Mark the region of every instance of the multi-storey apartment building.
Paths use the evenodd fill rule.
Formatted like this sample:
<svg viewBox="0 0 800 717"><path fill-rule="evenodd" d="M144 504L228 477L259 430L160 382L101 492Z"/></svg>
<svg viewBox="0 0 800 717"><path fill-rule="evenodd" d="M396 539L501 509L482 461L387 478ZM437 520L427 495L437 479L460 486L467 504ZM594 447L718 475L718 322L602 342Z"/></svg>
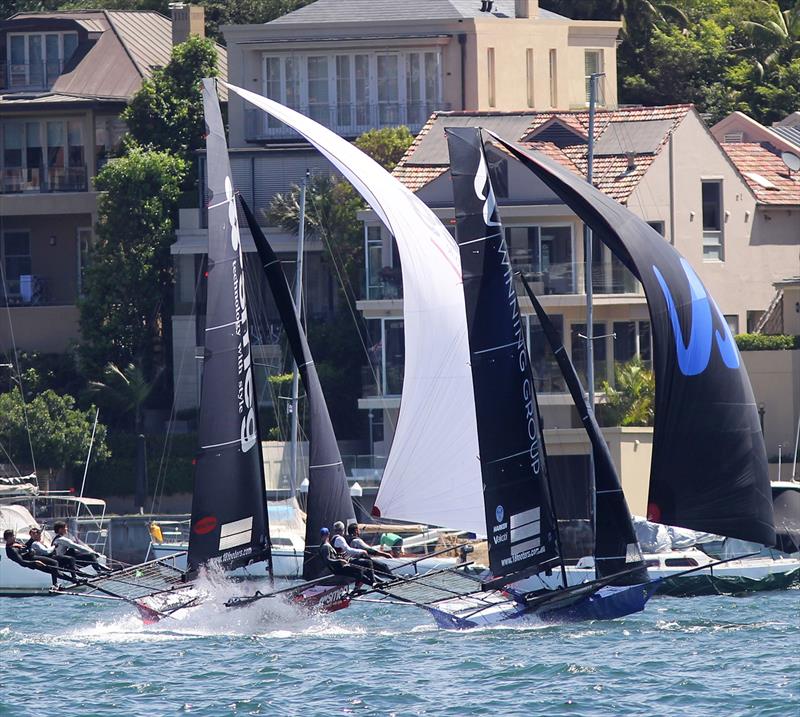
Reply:
<svg viewBox="0 0 800 717"><path fill-rule="evenodd" d="M168 64L173 43L203 32L202 17L179 8L174 21L157 13L92 10L69 12L19 13L0 23L0 254L4 283L0 301L8 306L0 323L0 344L7 350L11 345L11 329L19 349L59 353L79 337L77 300L81 290L81 278L96 221L97 198L92 179L113 154L126 130L118 115L154 68ZM220 48L221 70L225 73L224 50Z"/></svg>
<svg viewBox="0 0 800 717"><path fill-rule="evenodd" d="M311 117L351 140L368 129L406 125L416 135L433 111L586 107L588 74L605 71L601 102L616 105L616 40L620 26L619 22L575 21L541 9L535 0L497 0L489 12L481 12L481 0L319 0L266 24L224 27L232 83L279 101ZM266 225L265 212L275 194L301 183L306 170L314 174L331 172L328 162L291 130L233 96L229 98L230 155L234 183L255 209L256 216ZM174 248L179 286L186 288L173 322L174 366L196 366L198 323L192 308L194 280L207 245L204 212L184 210ZM309 313L324 316L336 309L336 288L330 267L324 264L322 242L310 236L306 246L306 305ZM183 370L175 382L178 408L197 406L200 370ZM293 263L297 237L267 226L271 241L283 258ZM243 232L244 249L255 251L247 231ZM263 357L274 354L273 347L263 346Z"/></svg>
<svg viewBox="0 0 800 717"><path fill-rule="evenodd" d="M735 334L756 321L773 300L774 283L786 277L788 267L797 267L800 247L800 214L797 210L799 180L775 175L777 156L761 157L748 164L740 157L746 146L719 145L691 105L644 108L637 107L598 112L595 130L594 184L650 223L688 259L712 293ZM585 310L583 227L579 219L546 187L515 162L496 152L492 158L501 213L514 267L526 275L556 324L585 384L586 373ZM589 113L584 112L434 113L394 173L450 227L455 223L444 130L445 126L482 126L544 153L578 175L586 175ZM375 454L386 455L399 408L404 354L400 270L392 238L371 212L365 212L366 298L358 304L371 327L374 343L360 406L371 414ZM597 238L593 249L595 382L614 381L614 365L638 355L647 363L652 352L649 313L641 286ZM588 445L558 369L546 351L527 297L521 291L521 305L528 322L528 338L546 427L549 453L558 460L575 458L588 452ZM642 511L645 504L651 435L648 429L606 432L634 509Z"/></svg>

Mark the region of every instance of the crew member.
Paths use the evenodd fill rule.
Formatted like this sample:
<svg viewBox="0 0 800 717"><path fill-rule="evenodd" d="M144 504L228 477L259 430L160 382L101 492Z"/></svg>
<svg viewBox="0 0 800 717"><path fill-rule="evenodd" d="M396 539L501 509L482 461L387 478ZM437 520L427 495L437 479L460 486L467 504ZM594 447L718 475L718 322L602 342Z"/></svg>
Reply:
<svg viewBox="0 0 800 717"><path fill-rule="evenodd" d="M70 537L67 532L66 524L62 521L56 521L53 526L55 534L53 541L53 545L56 550L56 556L60 557L66 555L74 558L77 565L82 566L92 566L97 574L111 572L110 569L98 562L99 554L87 546Z"/></svg>
<svg viewBox="0 0 800 717"><path fill-rule="evenodd" d="M76 565L75 558L69 555L57 556L55 546L48 547L43 543L41 529L33 527L29 531L29 540L25 542L25 547L34 559L39 558L47 558L56 561L59 568L69 572L73 581L77 582L76 577ZM84 577L88 577L89 574L80 573Z"/></svg>
<svg viewBox="0 0 800 717"><path fill-rule="evenodd" d="M356 523L351 523L347 529L349 545L351 549L365 551L370 558L376 572L391 577L393 576L389 565L380 560L376 560L373 556L377 555L387 559L393 557L390 553L377 549L367 544L360 536L360 526Z"/></svg>
<svg viewBox="0 0 800 717"><path fill-rule="evenodd" d="M350 577L357 581L373 585L375 581L373 571L360 566L352 564L345 555L340 555L329 542L330 532L328 528L323 527L320 532L320 544L319 553L321 557L330 570L336 575L340 575Z"/></svg>
<svg viewBox="0 0 800 717"><path fill-rule="evenodd" d="M52 588L57 590L59 573L58 564L55 560L45 557L34 558L27 550L24 544L16 540L14 530L10 529L6 529L3 534L3 538L5 543L5 549L7 557L14 562L26 568L37 570L50 574L52 582Z"/></svg>

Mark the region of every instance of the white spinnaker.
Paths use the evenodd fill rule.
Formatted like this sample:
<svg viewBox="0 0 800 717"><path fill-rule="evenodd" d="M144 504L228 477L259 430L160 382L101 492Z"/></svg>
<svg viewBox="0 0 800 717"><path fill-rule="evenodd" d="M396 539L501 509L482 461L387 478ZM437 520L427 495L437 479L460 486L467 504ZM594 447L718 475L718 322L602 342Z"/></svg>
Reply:
<svg viewBox="0 0 800 717"><path fill-rule="evenodd" d="M402 266L404 301L405 367L401 406L394 439L376 501L382 516L468 530L484 537L486 533L474 402L459 249L447 230L427 206L372 159L337 134L301 114L267 98L223 82L232 91L300 133L338 168L370 205L396 239Z"/></svg>

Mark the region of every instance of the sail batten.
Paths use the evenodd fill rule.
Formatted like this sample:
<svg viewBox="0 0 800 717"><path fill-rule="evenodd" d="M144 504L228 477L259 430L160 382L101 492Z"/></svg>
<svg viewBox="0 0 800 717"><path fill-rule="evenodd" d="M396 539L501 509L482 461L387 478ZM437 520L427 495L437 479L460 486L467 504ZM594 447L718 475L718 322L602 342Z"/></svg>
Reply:
<svg viewBox="0 0 800 717"><path fill-rule="evenodd" d="M653 229L626 208L537 151L525 150L489 131L490 135L564 201L635 275L644 288L651 320L656 391L654 437L647 513L657 522L773 545L775 532L765 446L750 382L725 318L689 263Z"/></svg>
<svg viewBox="0 0 800 717"><path fill-rule="evenodd" d="M208 271L205 343L198 432L200 449L196 461L188 555L188 565L191 572L213 561L228 570L256 561L269 559L266 495L252 366L247 297L245 289L241 246L227 146L214 81L206 78L203 82L202 92L207 131L208 195L211 199L208 210Z"/></svg>
<svg viewBox="0 0 800 717"><path fill-rule="evenodd" d="M239 194L239 199L284 328L293 356L306 391L310 430L309 443L309 482L306 510L305 554L303 568L303 579L312 580L329 572L317 553L321 527L330 528L335 521L343 521L346 525L356 520L346 475L325 399L302 324L280 261L265 236L245 200Z"/></svg>

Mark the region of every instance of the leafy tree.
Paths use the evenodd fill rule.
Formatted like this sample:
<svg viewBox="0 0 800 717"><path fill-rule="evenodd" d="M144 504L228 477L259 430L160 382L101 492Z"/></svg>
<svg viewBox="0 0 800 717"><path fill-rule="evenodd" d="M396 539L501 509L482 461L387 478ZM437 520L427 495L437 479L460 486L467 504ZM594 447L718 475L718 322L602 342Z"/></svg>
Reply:
<svg viewBox="0 0 800 717"><path fill-rule="evenodd" d="M771 68L800 56L800 1L796 2L793 7L783 10L773 2L762 0L763 5L767 8L770 17L761 22L747 20L742 25L753 42L753 50L758 52L762 56L761 60L756 61L761 75L763 76L765 68Z"/></svg>
<svg viewBox="0 0 800 717"><path fill-rule="evenodd" d="M172 265L169 248L174 239L174 224L181 183L186 173L186 162L168 153L149 151L133 147L126 156L108 163L96 177L96 186L101 192L98 209L97 240L91 251L85 277L85 293L79 304L82 339L80 354L89 375L99 375L109 360L120 367L139 361L145 376L151 380L165 360L168 344L169 317L172 298Z"/></svg>
<svg viewBox="0 0 800 717"><path fill-rule="evenodd" d="M310 3L313 0L206 0L200 3L205 7L206 25L206 32L218 41L224 42L220 29L222 25L254 24L260 24L268 22Z"/></svg>
<svg viewBox="0 0 800 717"><path fill-rule="evenodd" d="M414 136L406 126L372 129L365 132L357 138L354 144L382 166L388 171L392 171L414 140Z"/></svg>
<svg viewBox="0 0 800 717"><path fill-rule="evenodd" d="M32 451L38 468L53 472L82 465L87 455L95 414L94 406L84 412L75 408L75 399L69 395L60 395L49 389L27 402L23 401L19 389L15 387L12 391L0 395L0 442L16 463L27 463ZM106 430L104 425L98 422L92 456L92 461L104 461L110 454L106 444Z"/></svg>
<svg viewBox="0 0 800 717"><path fill-rule="evenodd" d="M155 387L157 380L148 381L139 366L131 363L122 369L113 363L109 363L105 368L104 375L104 381L89 381L90 389L97 397L101 404L101 408L105 406L111 410L112 414L122 419L130 416L129 425L138 435L142 430L142 408Z"/></svg>
<svg viewBox="0 0 800 717"><path fill-rule="evenodd" d="M634 426L652 426L654 414L655 384L653 372L646 368L638 356L628 362L615 366L616 389L605 380L602 384L602 389L608 402L601 407L603 422L609 425Z"/></svg>
<svg viewBox="0 0 800 717"><path fill-rule="evenodd" d="M128 124L129 134L126 139L128 144L172 153L190 161L193 152L204 146L204 123L200 79L217 75L217 52L213 41L194 36L173 48L170 62L163 68L154 72L151 79L146 79L121 116Z"/></svg>

